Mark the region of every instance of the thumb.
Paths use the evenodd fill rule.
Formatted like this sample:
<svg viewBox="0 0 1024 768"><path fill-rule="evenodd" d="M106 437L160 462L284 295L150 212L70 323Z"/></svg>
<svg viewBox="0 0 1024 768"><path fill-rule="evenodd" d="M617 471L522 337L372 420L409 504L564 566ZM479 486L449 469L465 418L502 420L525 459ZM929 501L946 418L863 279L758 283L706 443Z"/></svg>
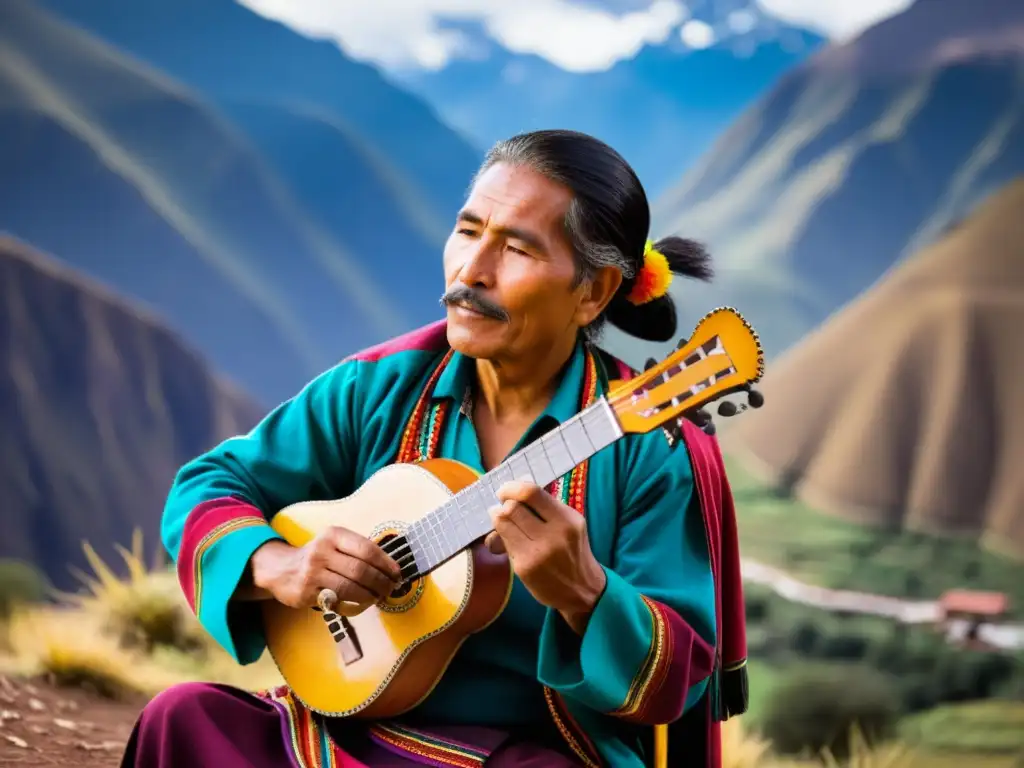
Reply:
<svg viewBox="0 0 1024 768"><path fill-rule="evenodd" d="M505 544L497 532L492 531L485 539L485 544L491 553L498 555L507 553L506 552Z"/></svg>

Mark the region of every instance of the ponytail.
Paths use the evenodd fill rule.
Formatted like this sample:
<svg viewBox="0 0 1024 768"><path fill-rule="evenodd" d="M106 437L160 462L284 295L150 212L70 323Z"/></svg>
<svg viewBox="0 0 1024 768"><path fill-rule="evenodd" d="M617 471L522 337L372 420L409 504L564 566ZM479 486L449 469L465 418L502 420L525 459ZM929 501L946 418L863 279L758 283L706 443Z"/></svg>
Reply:
<svg viewBox="0 0 1024 768"><path fill-rule="evenodd" d="M606 313L608 321L627 334L640 339L656 342L664 342L675 338L678 324L675 303L667 288L667 279L664 289L655 297L637 303L635 295L638 282L650 279L651 275L644 273L658 271L653 263L658 253L667 263L669 281L673 275L709 282L713 276L710 256L703 245L695 241L670 235L650 245L645 252L644 265L635 277L624 282L609 305Z"/></svg>

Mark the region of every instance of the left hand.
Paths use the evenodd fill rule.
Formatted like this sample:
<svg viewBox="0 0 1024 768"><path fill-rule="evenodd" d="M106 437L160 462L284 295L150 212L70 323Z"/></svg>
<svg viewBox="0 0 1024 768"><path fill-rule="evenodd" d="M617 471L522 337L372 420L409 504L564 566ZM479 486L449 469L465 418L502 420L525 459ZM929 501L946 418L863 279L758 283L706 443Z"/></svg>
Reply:
<svg viewBox="0 0 1024 768"><path fill-rule="evenodd" d="M581 634L591 613L606 585L606 574L591 551L584 517L575 510L560 502L534 483L514 481L505 484L496 493L502 505L490 510L495 530L484 541L493 553L508 553L516 574L538 602L560 612L573 629Z"/></svg>

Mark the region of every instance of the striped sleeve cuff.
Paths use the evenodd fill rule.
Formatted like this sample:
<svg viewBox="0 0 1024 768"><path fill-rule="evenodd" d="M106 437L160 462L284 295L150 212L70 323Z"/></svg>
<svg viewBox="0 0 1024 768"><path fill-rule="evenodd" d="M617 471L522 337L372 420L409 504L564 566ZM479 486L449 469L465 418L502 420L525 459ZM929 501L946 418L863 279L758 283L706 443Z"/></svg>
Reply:
<svg viewBox="0 0 1024 768"><path fill-rule="evenodd" d="M608 580L606 590L597 604L582 638L575 635L556 612L549 611L542 631L538 675L543 684L594 709L634 723L653 724L673 722L700 696L713 667L713 649L669 606L646 597L614 572L606 569Z"/></svg>
<svg viewBox="0 0 1024 768"><path fill-rule="evenodd" d="M223 498L201 503L191 510L185 522L176 564L179 582L189 605L204 627L216 641L240 663L246 664L256 660L262 652L265 643L256 605L232 604L232 598L254 551L268 541L283 538L273 530L259 510L246 502L233 498Z"/></svg>

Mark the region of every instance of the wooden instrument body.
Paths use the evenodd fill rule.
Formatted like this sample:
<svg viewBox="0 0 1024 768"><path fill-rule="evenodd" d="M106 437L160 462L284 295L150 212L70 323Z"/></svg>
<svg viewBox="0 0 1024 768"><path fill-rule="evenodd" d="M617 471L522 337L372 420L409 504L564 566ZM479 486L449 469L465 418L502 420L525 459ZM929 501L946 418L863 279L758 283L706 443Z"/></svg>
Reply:
<svg viewBox="0 0 1024 768"><path fill-rule="evenodd" d="M299 699L310 709L326 715L380 719L411 710L429 694L468 635L480 631L498 617L508 601L514 575L506 555L495 555L479 542L412 583L402 597L386 599L349 619L349 654L353 637L358 658L347 659L319 610L294 609L270 600L262 606L267 643L277 666ZM293 546L303 546L328 527L341 526L380 543L446 502L454 494L479 478L476 472L462 463L444 459L433 459L422 463L390 465L373 474L354 494L341 500L304 502L283 508L270 523Z"/></svg>

